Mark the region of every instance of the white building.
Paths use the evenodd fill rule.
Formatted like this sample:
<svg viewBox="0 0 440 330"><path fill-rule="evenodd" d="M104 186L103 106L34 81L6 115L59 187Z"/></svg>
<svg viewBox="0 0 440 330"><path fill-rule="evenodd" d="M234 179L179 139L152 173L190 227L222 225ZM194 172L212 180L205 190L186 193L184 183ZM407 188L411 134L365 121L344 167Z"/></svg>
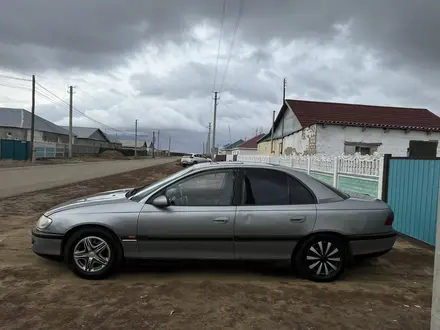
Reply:
<svg viewBox="0 0 440 330"><path fill-rule="evenodd" d="M353 154L357 152L364 154L371 154L377 152L384 154L388 153L397 156L404 156L408 155L430 157L440 156L440 148L438 144L440 137L440 117L426 109L402 108L364 105L318 102L298 100L286 100L275 120L273 142L271 142L271 131L258 142L258 150L260 154L271 154L298 155L330 155Z"/></svg>

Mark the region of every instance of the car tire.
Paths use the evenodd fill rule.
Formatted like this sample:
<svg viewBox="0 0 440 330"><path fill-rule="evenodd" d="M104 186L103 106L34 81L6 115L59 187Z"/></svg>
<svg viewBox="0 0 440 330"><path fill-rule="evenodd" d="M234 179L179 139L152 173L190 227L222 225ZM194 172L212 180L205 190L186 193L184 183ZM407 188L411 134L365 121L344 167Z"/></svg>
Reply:
<svg viewBox="0 0 440 330"><path fill-rule="evenodd" d="M199 162L195 161L191 164L194 165L198 163Z"/></svg>
<svg viewBox="0 0 440 330"><path fill-rule="evenodd" d="M301 245L294 258L294 266L301 276L312 281L319 282L330 282L336 280L344 272L348 259L347 245L342 239L335 235L329 234L316 234L305 240Z"/></svg>
<svg viewBox="0 0 440 330"><path fill-rule="evenodd" d="M64 251L64 259L67 263L70 269L77 275L85 279L97 280L106 278L121 266L123 258L122 250L118 242L109 231L103 228L89 228L85 227L78 230L67 240Z"/></svg>

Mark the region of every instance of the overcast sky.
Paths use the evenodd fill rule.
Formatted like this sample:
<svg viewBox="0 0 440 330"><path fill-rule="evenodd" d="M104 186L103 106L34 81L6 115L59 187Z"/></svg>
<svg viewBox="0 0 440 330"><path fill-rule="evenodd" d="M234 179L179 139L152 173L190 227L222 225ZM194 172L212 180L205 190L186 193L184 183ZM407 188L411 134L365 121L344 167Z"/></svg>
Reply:
<svg viewBox="0 0 440 330"><path fill-rule="evenodd" d="M30 108L30 82L3 77L11 76L28 78L35 73L37 82L62 99L68 102L68 85L75 85L74 107L91 118L112 128L129 133L134 130L134 120L139 119L139 132L150 133L154 129L161 129L161 147L166 147L170 135L173 149L185 151L202 151L202 142L206 140L208 122L212 122L212 90L221 90L217 121L217 143L224 144L235 139L252 137L258 127L268 132L273 110L279 110L282 97L282 78L287 77L287 97L299 99L423 107L440 115L440 1L415 0L245 0L239 17L240 0L227 0L222 39L218 56L223 0L78 0L69 2L57 0L0 0L0 106ZM68 124L67 106L38 86L36 113L58 124ZM95 127L100 125L75 112L74 125ZM106 127L108 133L117 133Z"/></svg>

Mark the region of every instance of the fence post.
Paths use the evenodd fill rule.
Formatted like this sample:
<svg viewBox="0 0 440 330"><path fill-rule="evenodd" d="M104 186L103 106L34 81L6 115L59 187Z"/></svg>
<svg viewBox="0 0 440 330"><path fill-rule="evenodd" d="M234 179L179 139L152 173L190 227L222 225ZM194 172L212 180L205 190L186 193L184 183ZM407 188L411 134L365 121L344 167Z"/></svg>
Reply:
<svg viewBox="0 0 440 330"><path fill-rule="evenodd" d="M333 176L333 185L336 189L338 185L338 173L339 171L338 158L336 155L334 158Z"/></svg>
<svg viewBox="0 0 440 330"><path fill-rule="evenodd" d="M295 157L294 159L295 156L293 155L289 156L291 157L291 165L290 163L291 168L294 168L294 161Z"/></svg>
<svg viewBox="0 0 440 330"><path fill-rule="evenodd" d="M392 156L391 154L385 154L383 157L383 165L380 170L379 175L379 182L378 180L379 187L378 189L380 192L379 198L386 202L388 201L388 186L389 178L390 160Z"/></svg>
<svg viewBox="0 0 440 330"><path fill-rule="evenodd" d="M379 166L378 181L378 185L377 198L382 199L383 184L384 168L384 156L381 156L379 162Z"/></svg>
<svg viewBox="0 0 440 330"><path fill-rule="evenodd" d="M438 192L437 218L436 233L436 239L435 252L433 281L432 296L431 321L431 325L430 329L435 330L440 329L440 276L440 214L440 179L437 185L439 185Z"/></svg>
<svg viewBox="0 0 440 330"><path fill-rule="evenodd" d="M44 150L43 154L43 158L46 158L47 146L48 145L44 144L44 149L42 150Z"/></svg>
<svg viewBox="0 0 440 330"><path fill-rule="evenodd" d="M310 175L311 171L311 157L309 154L307 157L307 174Z"/></svg>

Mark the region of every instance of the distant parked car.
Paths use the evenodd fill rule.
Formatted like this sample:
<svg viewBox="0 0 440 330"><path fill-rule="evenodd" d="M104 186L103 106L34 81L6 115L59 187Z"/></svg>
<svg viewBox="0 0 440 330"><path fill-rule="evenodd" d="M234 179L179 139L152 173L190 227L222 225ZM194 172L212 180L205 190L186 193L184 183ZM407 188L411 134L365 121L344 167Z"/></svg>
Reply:
<svg viewBox="0 0 440 330"><path fill-rule="evenodd" d="M181 159L181 165L184 166L192 165L202 163L211 162L212 160L208 157L201 154L197 154L193 153L194 154L184 155Z"/></svg>
<svg viewBox="0 0 440 330"><path fill-rule="evenodd" d="M71 269L79 276L91 279L104 278L120 266L123 258L168 259L283 260L291 264L306 278L316 281L332 281L339 277L354 256L378 256L392 250L397 235L392 226L394 214L385 202L370 197L354 198L304 173L281 166L257 163L219 162L188 167L153 184L143 187L110 191L70 201L50 209L41 216L32 232L32 247L35 254L43 255L62 256Z"/></svg>

